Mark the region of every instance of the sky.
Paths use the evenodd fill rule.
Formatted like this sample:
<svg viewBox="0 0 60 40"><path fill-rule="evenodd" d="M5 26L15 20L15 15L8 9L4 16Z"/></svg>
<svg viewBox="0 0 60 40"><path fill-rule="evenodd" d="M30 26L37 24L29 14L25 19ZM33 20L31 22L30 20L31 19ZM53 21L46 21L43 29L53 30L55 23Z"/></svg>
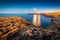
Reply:
<svg viewBox="0 0 60 40"><path fill-rule="evenodd" d="M60 11L60 0L0 0L0 13L30 13L34 12L34 10L35 8L37 12L43 12L50 11L48 12L53 11L51 12L55 11L54 12L56 11Z"/></svg>

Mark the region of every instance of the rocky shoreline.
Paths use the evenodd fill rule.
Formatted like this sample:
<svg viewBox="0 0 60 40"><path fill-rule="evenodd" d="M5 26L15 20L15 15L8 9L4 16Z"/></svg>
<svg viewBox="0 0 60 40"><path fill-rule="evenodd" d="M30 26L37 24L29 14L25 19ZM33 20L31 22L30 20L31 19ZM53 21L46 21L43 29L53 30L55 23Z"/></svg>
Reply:
<svg viewBox="0 0 60 40"><path fill-rule="evenodd" d="M0 17L0 40L60 40L60 17L52 18L52 21L50 27L46 28L39 27L35 26L30 22L29 22L24 19L20 17Z"/></svg>

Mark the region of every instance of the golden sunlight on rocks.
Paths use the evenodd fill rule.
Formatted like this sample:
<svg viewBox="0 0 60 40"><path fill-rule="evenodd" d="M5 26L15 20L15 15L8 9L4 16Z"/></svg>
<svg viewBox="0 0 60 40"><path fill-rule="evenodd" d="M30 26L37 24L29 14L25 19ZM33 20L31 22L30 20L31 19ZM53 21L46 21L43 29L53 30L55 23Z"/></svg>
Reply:
<svg viewBox="0 0 60 40"><path fill-rule="evenodd" d="M26 25L31 25L31 23L26 21L25 19L18 17L0 17L0 36L1 40L3 39L1 38L6 38L16 33L17 31L18 33L18 29L19 31L21 29L21 30L25 29ZM20 29L19 29L19 28L20 28Z"/></svg>
<svg viewBox="0 0 60 40"><path fill-rule="evenodd" d="M60 12L53 12L49 13L49 12L42 15L53 17L57 17L60 16Z"/></svg>

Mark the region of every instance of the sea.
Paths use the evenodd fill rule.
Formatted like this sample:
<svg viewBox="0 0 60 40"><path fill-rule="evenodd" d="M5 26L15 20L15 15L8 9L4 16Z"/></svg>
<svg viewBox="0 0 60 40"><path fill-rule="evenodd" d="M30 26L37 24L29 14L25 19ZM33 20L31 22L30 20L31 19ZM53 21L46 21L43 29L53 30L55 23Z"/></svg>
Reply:
<svg viewBox="0 0 60 40"><path fill-rule="evenodd" d="M21 14L14 13L16 14L11 13L10 15L10 13L8 14L0 13L0 17L5 17L14 16L18 16L26 19L27 21L32 22L33 18L33 15L29 15L25 13L19 13ZM41 15L41 26L44 27L49 27L51 24L51 20L52 18L44 16L45 15Z"/></svg>

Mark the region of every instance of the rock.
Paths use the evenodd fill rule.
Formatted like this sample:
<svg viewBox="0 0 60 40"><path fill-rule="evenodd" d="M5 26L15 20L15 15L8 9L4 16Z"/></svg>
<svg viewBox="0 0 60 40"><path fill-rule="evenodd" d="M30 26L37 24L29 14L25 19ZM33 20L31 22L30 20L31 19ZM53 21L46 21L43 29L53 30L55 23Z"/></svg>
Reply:
<svg viewBox="0 0 60 40"><path fill-rule="evenodd" d="M0 40L60 40L60 17L56 17L52 18L51 24L50 27L46 28L39 27L35 26L30 22L29 22L24 19L20 17L3 17L5 18L1 17L0 20L0 38L1 36ZM2 20L3 20L3 21L2 22ZM6 23L6 24L5 25L5 23Z"/></svg>
<svg viewBox="0 0 60 40"><path fill-rule="evenodd" d="M52 39L50 40L60 40L59 38L60 36L60 16L53 18L52 19L51 23L50 28L47 28L52 31L51 34L52 32L51 36L52 34ZM57 35L58 35L58 36L57 37Z"/></svg>
<svg viewBox="0 0 60 40"><path fill-rule="evenodd" d="M60 28L60 17L55 17L57 18L52 18L51 24L50 27L51 29L55 29L55 30Z"/></svg>
<svg viewBox="0 0 60 40"><path fill-rule="evenodd" d="M7 38L12 35L16 33L17 31L21 29L22 30L26 28L26 25L31 25L31 23L26 21L26 20L20 17L0 17L0 38L2 39L3 38Z"/></svg>

